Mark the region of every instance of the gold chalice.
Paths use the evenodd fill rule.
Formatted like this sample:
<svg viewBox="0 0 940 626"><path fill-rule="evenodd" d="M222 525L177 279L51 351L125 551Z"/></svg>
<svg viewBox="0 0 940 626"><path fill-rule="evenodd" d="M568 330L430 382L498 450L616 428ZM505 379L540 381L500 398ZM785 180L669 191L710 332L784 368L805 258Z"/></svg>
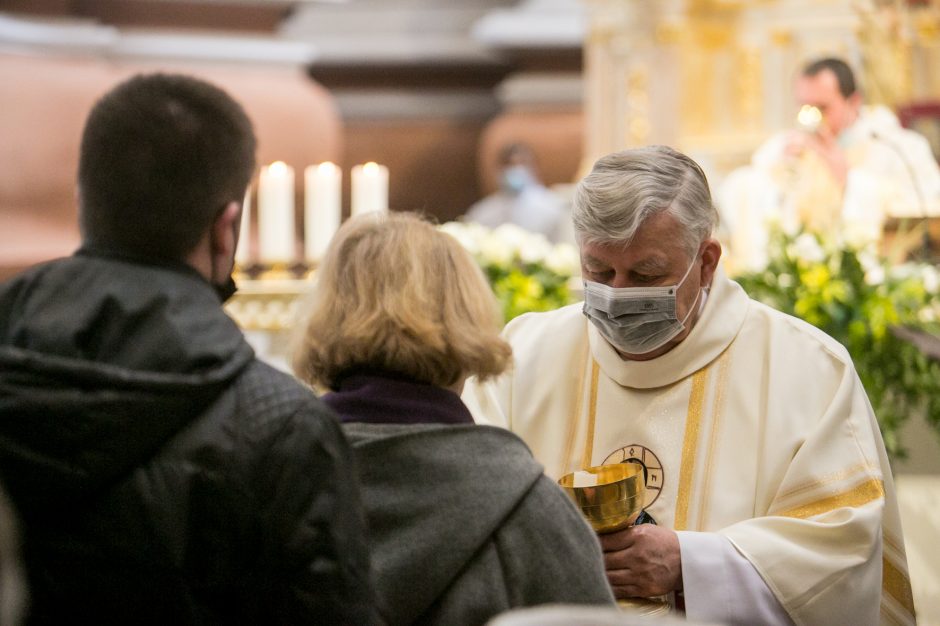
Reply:
<svg viewBox="0 0 940 626"><path fill-rule="evenodd" d="M557 482L580 509L596 532L603 533L617 531L632 525L643 510L646 490L642 467L634 463L619 463L592 467L565 475Z"/></svg>
<svg viewBox="0 0 940 626"><path fill-rule="evenodd" d="M646 493L645 478L642 465L634 463L619 463L592 467L565 475L557 482L580 509L594 530L600 534L618 531L633 525L643 511ZM618 605L623 609L643 615L661 615L670 613L670 605L662 599L642 598L618 599Z"/></svg>

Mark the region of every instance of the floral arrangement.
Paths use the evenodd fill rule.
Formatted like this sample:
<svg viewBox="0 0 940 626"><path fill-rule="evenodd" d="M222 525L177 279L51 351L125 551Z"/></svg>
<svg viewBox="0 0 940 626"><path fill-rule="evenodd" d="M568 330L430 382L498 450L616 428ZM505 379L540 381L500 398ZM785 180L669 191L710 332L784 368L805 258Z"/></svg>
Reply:
<svg viewBox="0 0 940 626"><path fill-rule="evenodd" d="M572 277L580 273L579 259L576 249L569 244L561 243L552 245L544 236L531 233L513 224L504 224L492 230L476 223L448 222L438 228L456 238L474 257L482 269L502 307L505 321L530 311L548 311L570 304L573 300L569 284Z"/></svg>
<svg viewBox="0 0 940 626"><path fill-rule="evenodd" d="M879 255L876 246L826 239L808 232L789 234L778 231L771 238L768 266L763 270L734 277L752 297L813 324L843 344L849 351L878 418L888 452L894 458L904 458L905 451L899 438L900 425L912 415L923 414L940 434L940 364L931 361L914 345L896 336L891 329L904 326L940 335L940 271L928 263L910 262L892 265Z"/></svg>

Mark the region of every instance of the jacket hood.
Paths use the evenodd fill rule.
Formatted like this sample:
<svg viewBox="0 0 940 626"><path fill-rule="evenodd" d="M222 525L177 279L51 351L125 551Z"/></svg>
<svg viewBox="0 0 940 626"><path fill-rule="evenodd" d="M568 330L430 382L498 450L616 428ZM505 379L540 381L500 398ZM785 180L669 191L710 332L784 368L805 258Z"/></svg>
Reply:
<svg viewBox="0 0 940 626"><path fill-rule="evenodd" d="M154 266L125 260L81 254L36 267L0 286L0 464L4 480L25 518L35 510L65 507L103 491L153 455L175 433L201 413L254 357L236 324L226 316L211 286L190 268Z"/></svg>
<svg viewBox="0 0 940 626"><path fill-rule="evenodd" d="M343 427L354 448L362 481L362 499L368 517L370 545L381 613L388 624L413 623L440 597L529 492L542 475L542 469L521 439L504 429L474 425L413 425L348 423ZM381 600L385 598L394 598L393 607Z"/></svg>

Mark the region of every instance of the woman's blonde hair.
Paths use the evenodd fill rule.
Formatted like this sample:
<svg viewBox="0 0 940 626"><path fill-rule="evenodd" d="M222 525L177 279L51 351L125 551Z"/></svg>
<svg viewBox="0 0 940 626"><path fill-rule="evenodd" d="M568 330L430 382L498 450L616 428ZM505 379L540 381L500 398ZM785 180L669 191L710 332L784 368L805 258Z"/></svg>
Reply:
<svg viewBox="0 0 940 626"><path fill-rule="evenodd" d="M381 214L373 213L352 218L339 229L317 274L317 283L302 339L294 355L294 370L301 379L316 386L335 388L342 374L357 369L374 369L396 373L438 386L452 386L471 374L483 379L502 373L510 362L511 348L499 335L502 320L497 303L478 265L456 240L415 215L404 213Z"/></svg>

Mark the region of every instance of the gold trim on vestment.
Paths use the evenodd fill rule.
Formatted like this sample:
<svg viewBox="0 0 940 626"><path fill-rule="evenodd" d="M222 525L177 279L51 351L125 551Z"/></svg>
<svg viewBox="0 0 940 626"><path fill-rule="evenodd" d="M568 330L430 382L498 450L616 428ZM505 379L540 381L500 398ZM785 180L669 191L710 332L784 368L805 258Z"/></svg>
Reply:
<svg viewBox="0 0 940 626"><path fill-rule="evenodd" d="M858 507L878 499L883 499L885 495L882 479L871 478L847 491L777 513L772 514L779 516L801 518L807 518L822 514L842 507Z"/></svg>
<svg viewBox="0 0 940 626"><path fill-rule="evenodd" d="M730 347L718 359L718 372L712 408L711 429L709 443L705 459L705 467L702 484L702 494L709 494L717 448L718 436L720 429L724 392L726 386L730 368ZM700 504L696 524L698 530L702 529L709 511L710 497L700 498Z"/></svg>
<svg viewBox="0 0 940 626"><path fill-rule="evenodd" d="M817 488L830 483L841 481L854 475L862 473L868 473L881 474L881 466L868 462L864 462L843 470L831 473L796 486L790 489L776 498L778 501L783 500L804 491Z"/></svg>
<svg viewBox="0 0 940 626"><path fill-rule="evenodd" d="M687 530L688 516L692 482L700 427L702 417L709 366L706 366L695 373L692 378L692 386L687 415L678 488L675 518L673 529L678 530Z"/></svg>
<svg viewBox="0 0 940 626"><path fill-rule="evenodd" d="M900 554L905 554L905 549L902 542L896 538L890 535L883 531L882 538L883 536L883 543L887 545L896 552Z"/></svg>
<svg viewBox="0 0 940 626"><path fill-rule="evenodd" d="M570 413L571 417L568 430L564 455L560 467L563 468L562 475L568 473L573 470L570 465L574 443L583 412L584 400L583 394L584 390L585 375L587 367L587 362L590 357L590 347L588 343L585 349L583 358L579 362L581 365L578 380L578 386L574 402L574 406L570 408Z"/></svg>
<svg viewBox="0 0 940 626"><path fill-rule="evenodd" d="M591 382L588 412L588 422L585 443L581 463L581 469L585 470L592 466L592 460L594 444L594 440L596 416L597 392L599 373L599 367L597 362L592 357L591 364Z"/></svg>
<svg viewBox="0 0 940 626"><path fill-rule="evenodd" d="M902 619L898 616L899 611L896 611L883 602L881 604L881 621L879 622L879 626L916 626L916 622Z"/></svg>
<svg viewBox="0 0 940 626"><path fill-rule="evenodd" d="M883 582L882 587L884 591L909 613L913 621L915 610L912 589L908 576L902 571L893 565L887 557L883 557Z"/></svg>

